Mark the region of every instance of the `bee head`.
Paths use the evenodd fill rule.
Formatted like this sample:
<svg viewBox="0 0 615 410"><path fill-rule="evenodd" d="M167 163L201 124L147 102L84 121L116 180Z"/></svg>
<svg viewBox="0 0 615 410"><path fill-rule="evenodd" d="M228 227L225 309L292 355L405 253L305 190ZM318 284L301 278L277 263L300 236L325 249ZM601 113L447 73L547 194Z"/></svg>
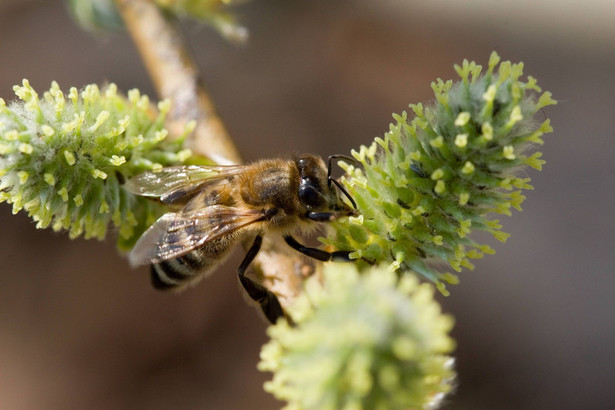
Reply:
<svg viewBox="0 0 615 410"><path fill-rule="evenodd" d="M355 208L356 208L354 201L344 189L339 182L332 178L330 169L331 161L329 161L329 167L327 167L323 159L317 156L307 154L297 158L295 161L300 177L300 181L298 191L299 201L310 211L349 211L353 210L342 201L332 183L333 183L349 198Z"/></svg>

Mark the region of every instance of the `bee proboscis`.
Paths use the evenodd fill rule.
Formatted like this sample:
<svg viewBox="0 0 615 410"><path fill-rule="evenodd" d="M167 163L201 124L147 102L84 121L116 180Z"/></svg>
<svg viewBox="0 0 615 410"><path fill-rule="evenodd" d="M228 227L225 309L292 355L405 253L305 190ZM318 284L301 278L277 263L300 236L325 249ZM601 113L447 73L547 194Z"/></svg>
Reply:
<svg viewBox="0 0 615 410"><path fill-rule="evenodd" d="M299 230L309 230L315 226L315 222L326 222L355 213L356 203L339 182L331 177L331 160L342 156L330 156L327 167L322 157L306 154L290 160L280 159L265 159L246 165L210 166L176 166L141 174L126 182L125 188L134 194L153 198L175 208L158 219L139 239L128 257L132 265L151 264L151 279L155 288L165 290L184 288L210 273L227 257L234 244L254 236L253 242L237 271L240 283L252 299L259 303L267 319L273 323L284 313L275 295L261 284L245 275L247 268L257 255L265 233L279 233L288 245L307 256L323 261L336 259L349 260L349 251L330 252L302 245L292 235ZM342 200L340 192L348 199L352 207Z"/></svg>

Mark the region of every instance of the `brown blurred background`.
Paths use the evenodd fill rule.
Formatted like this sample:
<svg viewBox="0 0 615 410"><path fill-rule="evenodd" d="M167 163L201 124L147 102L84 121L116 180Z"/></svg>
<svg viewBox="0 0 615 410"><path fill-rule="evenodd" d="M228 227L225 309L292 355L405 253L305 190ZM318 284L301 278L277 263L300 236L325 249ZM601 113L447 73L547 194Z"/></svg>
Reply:
<svg viewBox="0 0 615 410"><path fill-rule="evenodd" d="M561 103L545 110L555 128L543 150L548 163L542 173L527 171L537 189L529 193L523 212L504 219L505 230L513 234L506 245L493 244L498 253L478 262L475 271L461 273L461 282L448 298L441 298L445 310L456 317L458 388L444 407L448 409L603 409L615 407L615 280L613 276L615 113L615 8L610 0L568 2L504 1L398 1L256 0L237 9L242 20L251 30L251 42L242 48L229 45L210 29L187 23L185 31L218 108L246 160L297 152L346 153L384 133L393 113L406 109L408 103L431 100L430 80L454 78L453 64L467 57L485 65L492 49L508 60L525 62L525 70ZM0 409L273 409L281 406L260 387L271 376L255 369L266 326L239 293L234 271L242 256L241 250L216 275L180 296L156 293L150 286L146 268L132 271L110 242L68 240L66 235L37 229L25 215L11 215L10 205L0 204ZM13 99L12 86L27 77L37 90L45 90L54 79L64 88L113 81L124 91L135 86L152 96L156 96L128 35L118 34L95 37L76 28L61 1L0 1L0 97Z"/></svg>

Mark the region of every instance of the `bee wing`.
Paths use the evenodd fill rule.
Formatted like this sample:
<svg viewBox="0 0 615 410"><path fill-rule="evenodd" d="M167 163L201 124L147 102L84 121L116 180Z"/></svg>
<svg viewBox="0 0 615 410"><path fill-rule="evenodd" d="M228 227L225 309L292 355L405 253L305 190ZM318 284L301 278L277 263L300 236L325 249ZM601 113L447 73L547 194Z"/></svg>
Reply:
<svg viewBox="0 0 615 410"><path fill-rule="evenodd" d="M152 226L148 228L135 245L129 255L129 260L132 266L154 263L177 258L206 243L221 236L232 232L266 218L266 214L262 210L250 209L241 209L219 205L214 205L207 207L187 212L167 213L158 219Z"/></svg>
<svg viewBox="0 0 615 410"><path fill-rule="evenodd" d="M230 176L236 175L242 172L245 167L240 165L218 166L196 166L185 166L167 167L157 171L150 171L142 173L130 179L124 184L124 188L136 195L159 198L161 202L168 204L181 202L181 200L191 197L194 192L199 189L208 184L218 182Z"/></svg>

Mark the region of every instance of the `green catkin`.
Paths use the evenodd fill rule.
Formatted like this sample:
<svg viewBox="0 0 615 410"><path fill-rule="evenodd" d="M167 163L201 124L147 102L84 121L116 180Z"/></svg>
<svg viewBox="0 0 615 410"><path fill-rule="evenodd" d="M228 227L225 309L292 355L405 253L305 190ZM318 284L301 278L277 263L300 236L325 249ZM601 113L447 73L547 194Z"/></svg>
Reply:
<svg viewBox="0 0 615 410"><path fill-rule="evenodd" d="M397 275L382 265L360 273L353 264L326 264L322 284L314 276L306 282L305 289L288 312L294 323L293 327L285 320L281 320L267 330L271 339L261 350L260 370L274 372L273 379L265 384L265 389L279 399L288 402L286 409L326 410L349 409L398 409L435 407L452 388L454 379L453 360L448 354L454 349L454 341L448 336L454 322L451 316L443 314L433 296L433 285L426 283L420 284L416 277L407 275L398 280Z"/></svg>
<svg viewBox="0 0 615 410"><path fill-rule="evenodd" d="M525 197L521 191L532 189L528 178L519 178L519 172L528 166L540 170L544 163L539 152L528 154L529 150L543 143L542 135L552 131L549 120L539 121L536 115L541 108L556 103L549 92L542 93L533 77L521 81L523 64L500 63L500 57L494 52L485 73L477 63L465 61L454 68L460 77L458 82L438 80L432 84L436 99L432 105L412 104L413 119L406 111L394 116L395 121L383 138L378 138L368 147L363 146L352 154L361 164L363 168L341 163L347 172L344 183L357 203L362 219L350 218L336 222L323 242L338 249L353 250L352 257L370 262L388 263L391 269L415 272L434 282L443 293L447 294L445 283L457 283L455 274L438 269L445 263L458 273L462 268L472 269L471 260L492 252L492 248L477 243L468 236L474 230L488 231L498 240L505 241L508 237L492 214L511 215L511 208L519 210Z"/></svg>
<svg viewBox="0 0 615 410"><path fill-rule="evenodd" d="M485 230L503 242L507 237L498 220L488 215L495 213L509 215L512 208L519 209L524 197L521 192L532 188L528 179L516 175L526 166L541 169L540 153L529 154L528 150L542 142L541 135L552 131L548 120L538 122L534 117L539 108L556 103L547 92L541 94L533 77L521 82L522 65L502 62L494 52L485 73L478 64L466 62L454 68L462 79L458 82L438 80L432 84L437 99L431 106L411 105L414 116L411 120L407 112L394 116L395 121L384 136L352 153L362 166L341 163L348 174L342 180L358 206L358 215L331 223L328 238L320 239L331 248L351 251L356 264L325 264L323 278L312 277L306 281L303 291L287 310L292 325L284 318L267 330L271 339L261 350L260 370L272 372L274 377L265 384L265 389L287 404L286 409L384 409L435 408L453 387L454 372L450 355L455 345L449 335L453 322L450 316L443 314L433 296L435 286L405 272L413 272L433 282L440 292L448 294L444 284L457 284L457 276L438 268L446 264L457 271L474 267L470 261L494 252L491 247L474 242L469 236L473 230Z"/></svg>
<svg viewBox="0 0 615 410"><path fill-rule="evenodd" d="M188 159L190 152L182 148L184 136L172 141L166 139L167 131L162 127L170 104L161 102L157 109L151 105L147 96L141 96L137 90L130 90L127 98L119 94L115 85L111 84L101 90L95 85L88 85L80 93L73 87L66 96L55 81L41 99L25 79L23 85L13 87L20 100L7 104L0 99L0 200L12 204L14 213L23 210L36 221L38 228L50 227L55 230L68 230L71 237L104 238L110 223L119 228L118 246L128 250L144 230L164 211L163 207L145 199L126 193L121 186L123 181L144 171L182 163Z"/></svg>

